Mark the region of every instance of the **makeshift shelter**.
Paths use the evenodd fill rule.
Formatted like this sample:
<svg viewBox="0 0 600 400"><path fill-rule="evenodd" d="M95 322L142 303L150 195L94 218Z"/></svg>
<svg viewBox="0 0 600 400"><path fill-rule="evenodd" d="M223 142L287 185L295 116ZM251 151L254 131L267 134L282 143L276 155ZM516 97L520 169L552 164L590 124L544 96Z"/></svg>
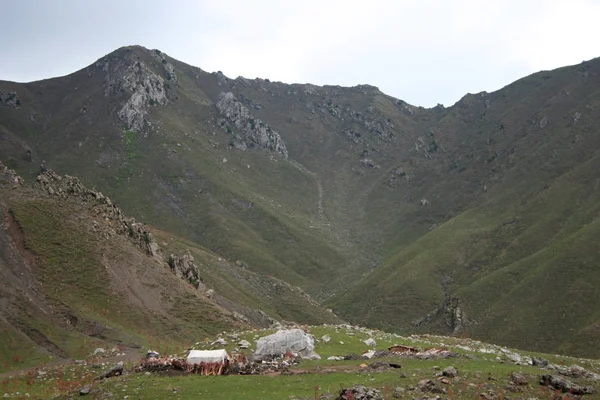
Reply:
<svg viewBox="0 0 600 400"><path fill-rule="evenodd" d="M221 349L219 350L191 350L187 358L187 362L191 369L191 372L198 373L202 375L220 375L224 373L228 367L230 358L226 350Z"/></svg>

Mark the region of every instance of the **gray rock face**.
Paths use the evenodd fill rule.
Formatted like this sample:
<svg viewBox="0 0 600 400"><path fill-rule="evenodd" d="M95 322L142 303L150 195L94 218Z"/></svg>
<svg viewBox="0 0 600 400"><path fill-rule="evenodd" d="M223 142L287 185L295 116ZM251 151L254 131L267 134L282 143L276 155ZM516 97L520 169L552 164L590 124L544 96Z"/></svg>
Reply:
<svg viewBox="0 0 600 400"><path fill-rule="evenodd" d="M280 154L287 158L288 154L285 144L278 133L261 120L256 118L250 113L249 109L236 99L232 92L220 93L216 106L222 115L238 129L242 133L234 138L236 147L243 149L256 147L266 149Z"/></svg>
<svg viewBox="0 0 600 400"><path fill-rule="evenodd" d="M169 266L176 276L187 281L193 285L198 289L201 285L203 286L201 277L199 275L199 271L197 266L195 263L194 258L189 251L179 257L171 254L168 262Z"/></svg>
<svg viewBox="0 0 600 400"><path fill-rule="evenodd" d="M314 352L314 338L300 329L291 329L289 330L280 330L274 334L263 337L258 340L256 344L256 351L254 354L254 360L261 360L280 356L288 352L297 353L301 358L316 359L322 358Z"/></svg>
<svg viewBox="0 0 600 400"><path fill-rule="evenodd" d="M158 50L153 50L152 54L156 58L163 64L163 66L166 78L170 81L178 84L178 80L175 71L174 66L166 59L165 54Z"/></svg>
<svg viewBox="0 0 600 400"><path fill-rule="evenodd" d="M376 389L363 386L364 385L355 385L354 387L340 390L339 395L335 400L384 400L384 398L380 391Z"/></svg>
<svg viewBox="0 0 600 400"><path fill-rule="evenodd" d="M112 61L105 61L102 65L104 70L106 70L105 84L105 95L117 95L124 91L131 94L129 98L117 113L118 117L124 124L128 130L139 131L143 130L151 107L155 105L166 105L168 102L167 93L163 78L156 74L146 66L143 62L130 60L126 58Z"/></svg>
<svg viewBox="0 0 600 400"><path fill-rule="evenodd" d="M16 92L12 91L0 90L0 106L4 106L12 108L18 108L21 104L20 100Z"/></svg>

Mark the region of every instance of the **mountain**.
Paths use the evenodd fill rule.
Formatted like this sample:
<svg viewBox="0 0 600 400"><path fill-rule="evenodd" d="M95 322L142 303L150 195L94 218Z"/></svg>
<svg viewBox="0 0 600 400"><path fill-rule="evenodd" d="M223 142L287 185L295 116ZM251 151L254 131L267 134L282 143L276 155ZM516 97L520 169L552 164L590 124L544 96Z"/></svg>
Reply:
<svg viewBox="0 0 600 400"><path fill-rule="evenodd" d="M96 187L119 204L124 213L149 224L169 243L183 251L193 247L246 267L244 271L297 286L347 320L403 332L433 332L466 335L533 350L591 356L600 356L600 297L594 287L600 278L597 266L598 186L599 59L529 76L493 93L468 94L452 107L417 108L365 84L350 88L293 84L208 73L173 59L161 52L136 46L121 48L84 69L64 77L29 83L0 82L0 159L28 180L35 180L41 161L62 174L77 175L89 187ZM253 309L273 306L255 296L245 304ZM287 316L306 315L305 308L288 304ZM221 281L221 295L238 292L228 288L229 273Z"/></svg>

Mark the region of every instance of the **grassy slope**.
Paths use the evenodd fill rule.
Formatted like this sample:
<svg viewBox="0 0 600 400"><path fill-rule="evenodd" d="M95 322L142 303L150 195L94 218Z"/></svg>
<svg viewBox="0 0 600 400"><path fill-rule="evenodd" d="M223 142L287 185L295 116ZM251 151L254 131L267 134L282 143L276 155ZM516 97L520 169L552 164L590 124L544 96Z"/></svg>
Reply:
<svg viewBox="0 0 600 400"><path fill-rule="evenodd" d="M37 258L33 271L41 293L25 295L39 297L50 306L51 312L43 315L27 301L20 302L14 297L14 305L6 316L14 327L25 333L36 330L60 350L60 356L82 357L105 342L111 347L116 343L137 347L190 341L238 325L227 312L194 291L154 260L144 255L124 238L115 235L108 241L99 235L89 231L93 217L78 205L49 199L38 199L20 190L4 199L23 231L26 248ZM11 369L12 350L8 348L2 351L2 359ZM15 340L20 337L23 344L21 359L27 354L27 340L15 333Z"/></svg>
<svg viewBox="0 0 600 400"><path fill-rule="evenodd" d="M563 258L597 257L591 246L584 245L585 256L578 257L552 242L576 233L595 219L594 168L587 168L597 146L597 108L600 104L598 61L532 75L491 94L468 95L453 107L427 110L403 105L373 89L289 85L258 80L221 82L216 76L173 60L180 81L168 106L151 108L154 130L129 141L114 113L129 94L104 97L102 71L95 66L64 78L23 85L1 83L20 94L24 106L19 110L0 109L0 130L32 146L35 159L46 158L59 172L76 173L117 200L129 214L199 244L229 260L244 260L253 272L270 274L324 298L333 291L348 289L331 302L343 316L377 325L409 329L411 322L440 304L445 294L460 295L469 316L478 321L472 333L488 337L502 328L496 303L486 300L485 276L515 265L524 280L531 274L528 257L547 251ZM290 151L288 162L262 151L239 152L229 147L230 137L215 126L217 115L212 103L224 90L247 97L263 106L250 111L280 132ZM563 330L535 346L559 346L562 351L585 351L575 339L595 337L595 318L578 318L576 337ZM163 75L162 65L142 48L122 49L109 56L111 62L130 53ZM362 125L365 118L393 125L394 140L383 140ZM18 170L32 172L35 167L10 153ZM522 335L509 333L498 340L520 344ZM509 314L505 324L525 324L528 319ZM378 167L366 168L358 160L369 157ZM362 135L357 143L346 135L348 128ZM390 184L399 167L405 174ZM582 168L579 181L568 175ZM352 284L373 271L372 275L356 286ZM249 297L239 296L249 305L257 302ZM40 113L36 123L31 121L31 112ZM14 144L1 151L11 152L20 145ZM548 312L547 320L562 321ZM588 310L596 300L588 295ZM321 191L322 215L317 210Z"/></svg>
<svg viewBox="0 0 600 400"><path fill-rule="evenodd" d="M391 398L397 386L406 390L400 393L400 398L411 398L421 393L408 389L422 379L435 379L440 370L452 365L458 370L458 378L450 379L448 385L437 383L449 391L448 396L457 399L472 399L491 389L497 394L512 398L550 398L553 392L538 385L539 375L548 372L536 367L511 363L500 348L468 340L434 336L416 336L408 338L377 331L370 333L352 328L325 326L307 327L317 340L315 350L323 357L320 361L305 361L289 369L296 374L273 376L162 376L158 374L148 375L137 373L93 383L93 392L98 396L108 392L142 398L155 399L175 396L182 399L205 397L213 399L234 399L245 398L278 399L292 397L314 398L327 393L336 395L340 389L359 384L379 389L385 397ZM27 375L4 382L5 391L9 393L26 390L33 396L49 397L51 393L65 399L86 383L92 383L93 376L98 373L85 366L71 366L61 370L48 369L48 376L32 379ZM458 358L425 360L409 359L400 357L377 360L331 361L326 357L361 353L367 349L362 341L372 336L377 342L376 349L384 349L395 344L403 344L423 348L444 346L459 354ZM544 357L553 363L568 366L576 363L596 373L600 367L597 360L587 360L543 354L520 353L524 356ZM524 374L531 384L521 388L522 392L514 393L505 390L512 372ZM401 369L381 370L358 367L363 363L370 363L374 361L394 362L401 365ZM237 332L237 337L254 343L256 339L272 332L265 330ZM332 340L327 344L318 339L326 333ZM226 346L231 351L236 341L224 336L231 343ZM583 379L574 380L586 386L592 383ZM206 347L211 342L213 338L206 341Z"/></svg>

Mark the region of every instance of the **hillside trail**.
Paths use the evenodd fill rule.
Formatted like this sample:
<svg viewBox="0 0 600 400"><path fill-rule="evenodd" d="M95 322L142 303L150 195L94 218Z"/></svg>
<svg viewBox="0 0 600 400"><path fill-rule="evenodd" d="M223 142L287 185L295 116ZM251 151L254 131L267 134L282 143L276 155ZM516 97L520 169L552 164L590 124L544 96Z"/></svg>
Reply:
<svg viewBox="0 0 600 400"><path fill-rule="evenodd" d="M317 208L318 216L322 223L328 223L324 214L323 200L324 194L323 187L320 179L317 174L311 171L299 163L295 161L290 159L291 164L295 167L302 172L306 173L314 179L317 186L318 195Z"/></svg>

